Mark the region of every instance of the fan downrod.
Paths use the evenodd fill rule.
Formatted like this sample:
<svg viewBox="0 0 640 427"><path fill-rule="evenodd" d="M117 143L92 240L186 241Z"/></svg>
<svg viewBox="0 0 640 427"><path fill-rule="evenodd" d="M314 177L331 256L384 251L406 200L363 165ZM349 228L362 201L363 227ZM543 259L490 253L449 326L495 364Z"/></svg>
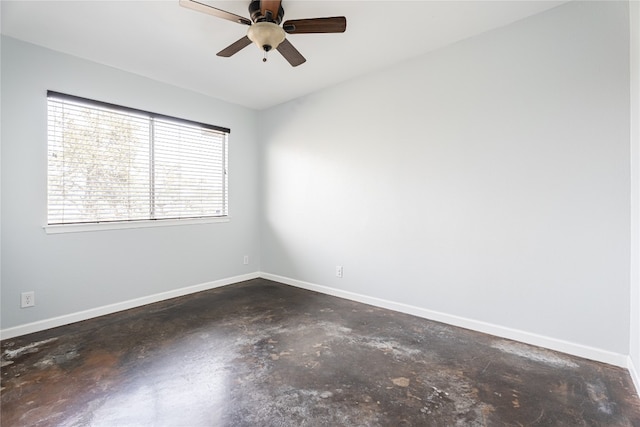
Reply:
<svg viewBox="0 0 640 427"><path fill-rule="evenodd" d="M251 18L254 23L261 22L272 22L279 25L281 23L284 16L284 10L281 4L280 6L277 15L273 15L272 11L268 10L266 12L264 15L262 13L260 0L252 0L248 8L249 13Z"/></svg>

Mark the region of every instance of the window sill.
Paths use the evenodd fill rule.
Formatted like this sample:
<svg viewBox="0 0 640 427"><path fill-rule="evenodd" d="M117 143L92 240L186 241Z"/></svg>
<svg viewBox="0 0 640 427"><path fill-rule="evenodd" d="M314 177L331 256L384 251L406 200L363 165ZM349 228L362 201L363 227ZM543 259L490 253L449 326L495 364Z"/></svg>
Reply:
<svg viewBox="0 0 640 427"><path fill-rule="evenodd" d="M95 223L48 225L43 227L47 234L52 234L101 231L138 228L160 227L203 224L229 222L231 217L226 216L224 217L198 218L184 219L151 220Z"/></svg>

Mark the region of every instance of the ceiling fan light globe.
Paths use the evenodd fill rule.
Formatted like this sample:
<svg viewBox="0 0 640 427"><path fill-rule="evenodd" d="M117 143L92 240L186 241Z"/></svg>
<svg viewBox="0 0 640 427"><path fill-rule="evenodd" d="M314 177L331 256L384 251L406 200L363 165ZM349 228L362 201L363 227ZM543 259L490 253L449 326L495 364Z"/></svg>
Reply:
<svg viewBox="0 0 640 427"><path fill-rule="evenodd" d="M272 49L276 49L285 38L286 34L282 28L276 24L269 22L259 22L250 26L247 33L247 37L261 49L267 51Z"/></svg>

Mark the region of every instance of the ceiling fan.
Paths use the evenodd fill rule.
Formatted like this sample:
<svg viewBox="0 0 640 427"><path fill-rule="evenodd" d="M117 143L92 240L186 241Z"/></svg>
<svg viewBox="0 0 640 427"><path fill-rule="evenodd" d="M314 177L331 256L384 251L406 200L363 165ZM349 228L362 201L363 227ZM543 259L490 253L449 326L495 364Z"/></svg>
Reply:
<svg viewBox="0 0 640 427"><path fill-rule="evenodd" d="M247 35L217 53L217 56L230 57L253 42L265 52L263 62L267 60L267 53L273 49L277 49L290 64L295 67L307 61L300 53L286 38L286 34L333 33L343 33L346 29L346 20L344 16L334 17L288 20L280 27L284 14L284 10L281 5L281 0L252 0L248 8L251 19L246 18L208 5L196 0L180 0L181 6L241 24L249 26Z"/></svg>

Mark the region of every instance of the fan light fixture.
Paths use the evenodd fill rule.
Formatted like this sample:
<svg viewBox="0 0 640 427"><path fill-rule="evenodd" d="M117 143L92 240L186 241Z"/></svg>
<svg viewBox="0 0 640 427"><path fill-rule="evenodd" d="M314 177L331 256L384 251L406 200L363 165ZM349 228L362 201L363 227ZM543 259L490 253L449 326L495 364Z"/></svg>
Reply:
<svg viewBox="0 0 640 427"><path fill-rule="evenodd" d="M277 24L270 22L257 22L249 27L247 34L247 37L253 42L262 50L268 52L273 49L276 49L285 38L285 31Z"/></svg>
<svg viewBox="0 0 640 427"><path fill-rule="evenodd" d="M216 55L222 57L231 57L254 42L264 53L263 61L267 61L267 53L276 48L291 66L295 67L303 64L306 60L302 54L284 36L290 34L341 33L345 32L347 23L344 16L288 20L283 23L284 11L280 0L251 0L248 9L251 19L222 10L202 3L203 0L180 0L180 5L188 8L249 27L246 35L220 51Z"/></svg>

